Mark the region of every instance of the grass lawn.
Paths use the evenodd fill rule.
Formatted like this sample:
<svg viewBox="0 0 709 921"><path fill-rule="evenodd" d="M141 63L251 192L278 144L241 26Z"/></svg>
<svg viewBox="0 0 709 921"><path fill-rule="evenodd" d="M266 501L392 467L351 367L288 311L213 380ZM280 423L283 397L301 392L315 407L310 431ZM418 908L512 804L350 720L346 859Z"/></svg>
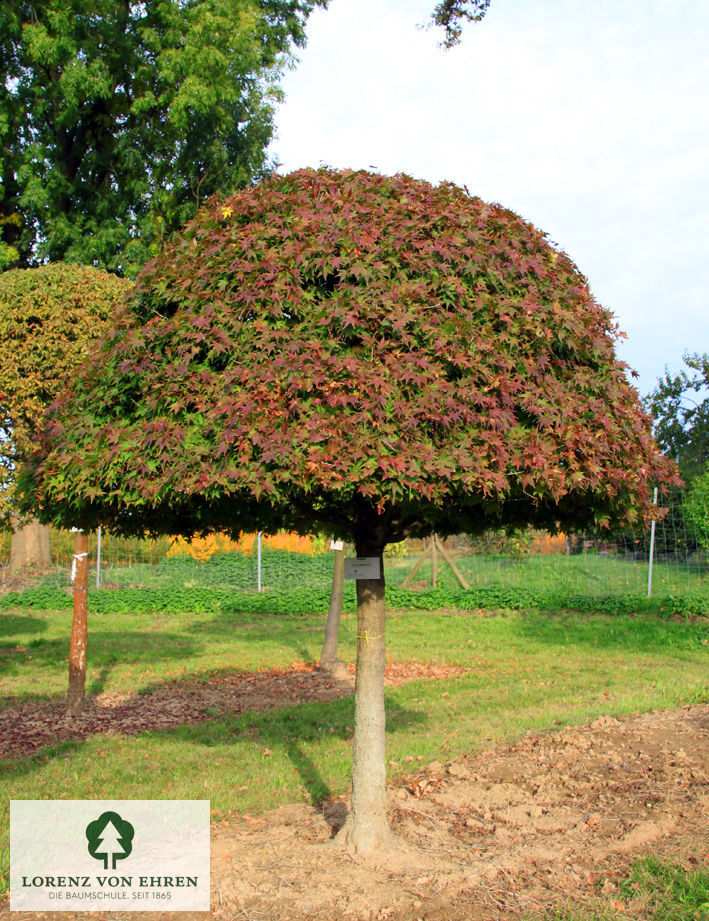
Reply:
<svg viewBox="0 0 709 921"><path fill-rule="evenodd" d="M562 591L596 596L620 593L646 594L648 581L648 561L594 553L583 553L578 555L548 554L524 554L518 559L507 556L473 554L457 557L454 562L471 586L523 587L531 591ZM683 563L676 561L668 562L658 559L653 566L653 594L668 595L679 592L697 592L709 590L709 568L706 562L698 559ZM413 566L415 558L407 558L400 561L390 560L387 571L387 583L393 585L401 585ZM441 587L457 587L458 583L448 566L439 557L438 580ZM427 560L421 567L415 578L431 583L431 564Z"/></svg>
<svg viewBox="0 0 709 921"><path fill-rule="evenodd" d="M691 869L650 858L645 858L636 861L629 876L622 880L618 880L620 893L629 899L632 911L634 898L644 902L645 917L650 917L655 921L705 921L709 916L709 873L703 868ZM572 907L558 911L546 916L544 921L617 921L620 912L611 905L601 906L597 910L588 910ZM539 921L538 916L530 917L529 921Z"/></svg>
<svg viewBox="0 0 709 921"><path fill-rule="evenodd" d="M389 772L393 777L413 761L424 763L484 749L526 733L584 722L603 714L615 715L709 700L709 626L707 622L665 621L644 617L526 613L478 613L392 611L388 619L387 644L389 660L460 664L471 670L463 676L435 681L416 681L387 692ZM313 702L257 714L213 718L203 723L127 737L96 735L84 742L71 742L25 759L0 762L0 873L7 875L8 858L9 799L71 798L210 799L216 817L233 811L253 813L305 798L315 801L348 789L354 701L343 699L328 703ZM142 694L171 681L207 679L225 671L278 667L318 659L325 617L222 613L215 614L106 614L90 616L88 692ZM32 700L60 701L65 691L71 613L16 609L0 613L0 707ZM341 631L341 656L354 660L355 618L344 616Z"/></svg>

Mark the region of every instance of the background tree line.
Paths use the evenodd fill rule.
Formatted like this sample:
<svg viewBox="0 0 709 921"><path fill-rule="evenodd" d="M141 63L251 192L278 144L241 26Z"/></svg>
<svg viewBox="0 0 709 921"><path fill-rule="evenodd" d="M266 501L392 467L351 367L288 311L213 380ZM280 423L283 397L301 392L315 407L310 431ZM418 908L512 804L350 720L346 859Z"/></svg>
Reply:
<svg viewBox="0 0 709 921"><path fill-rule="evenodd" d="M314 8L327 6L328 0L170 0L160 3L96 0L17 0L0 6L0 271L57 263L92 266L130 279L212 195L241 189L265 177L273 167L266 152L274 132L274 107L280 98L279 76L305 41L305 25ZM30 442L34 423L84 354L89 341L103 334L117 308L110 283L82 272L61 271L40 276L5 278L0 292L0 512L6 522L12 520L11 492L17 458ZM446 47L459 41L461 21L482 19L491 0L442 0L432 12L432 22L442 29ZM12 548L14 566L49 562L48 533L35 522L18 532Z"/></svg>
<svg viewBox="0 0 709 921"><path fill-rule="evenodd" d="M274 106L280 97L279 76L305 38L305 24L314 7L327 7L328 0L170 0L158 3L107 0L51 1L17 0L0 4L0 71L5 75L0 88L0 267L24 267L50 260L93 265L131 278L168 236L195 215L200 204L216 193L231 192L263 177L272 167L266 152L273 135ZM458 42L461 21L483 17L491 0L445 0L436 6L431 19L443 30L445 45Z"/></svg>
<svg viewBox="0 0 709 921"><path fill-rule="evenodd" d="M685 494L683 503L677 503L685 515L684 532L687 537L687 551L699 548L709 549L709 353L685 353L684 358L685 368L673 375L667 368L654 389L645 399L644 404L654 421L654 434L662 450L675 460L685 484L684 489L674 489L674 496Z"/></svg>

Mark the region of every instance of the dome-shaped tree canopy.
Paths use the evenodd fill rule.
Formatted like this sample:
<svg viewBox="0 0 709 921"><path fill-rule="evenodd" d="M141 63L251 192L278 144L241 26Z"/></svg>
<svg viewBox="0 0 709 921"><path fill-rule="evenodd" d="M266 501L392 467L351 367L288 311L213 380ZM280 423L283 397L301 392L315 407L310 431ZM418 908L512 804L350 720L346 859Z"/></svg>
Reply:
<svg viewBox="0 0 709 921"><path fill-rule="evenodd" d="M673 477L672 465L658 454L647 419L613 352L616 328L571 260L532 225L502 206L487 204L448 183L436 187L407 177L322 169L300 171L208 205L145 271L117 331L49 430L34 469L36 490L47 517L176 531L204 527L318 527L353 534L368 521L384 542L412 534L476 530L493 522L596 525L637 518L649 507L649 484Z"/></svg>
<svg viewBox="0 0 709 921"><path fill-rule="evenodd" d="M35 493L47 517L86 524L102 521L127 531L262 528L325 528L354 539L358 557L373 557L357 586L357 668L351 809L339 839L365 857L392 843L386 812L384 677L386 620L381 556L385 543L415 534L475 531L493 523L601 524L636 518L649 506L649 483L674 476L672 464L659 456L637 399L613 353L614 327L569 259L517 215L446 184L437 187L402 176L310 170L275 179L206 208L144 273L122 322L49 426L32 472Z"/></svg>

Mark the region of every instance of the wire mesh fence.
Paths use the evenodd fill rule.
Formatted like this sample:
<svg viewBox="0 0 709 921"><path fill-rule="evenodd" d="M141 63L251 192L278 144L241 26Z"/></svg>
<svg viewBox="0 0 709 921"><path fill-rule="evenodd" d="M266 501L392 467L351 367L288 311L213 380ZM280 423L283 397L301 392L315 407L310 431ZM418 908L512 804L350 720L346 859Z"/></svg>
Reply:
<svg viewBox="0 0 709 921"><path fill-rule="evenodd" d="M709 549L704 532L692 526L697 516L689 516L681 493L661 497L654 536L652 582L650 586L651 532L648 527L607 535L569 534L552 535L529 529L507 534L493 531L474 538L464 535L447 538L442 544L471 588L495 587L568 592L578 595L643 594L709 593ZM106 590L126 588L219 588L243 592L329 585L332 574L332 555L327 538L281 534L260 538L255 534L244 535L237 541L216 533L188 541L182 538L128 539L107 532L89 534L90 586ZM74 535L63 531L50 532L51 566L29 573L33 583L67 587L70 583ZM389 585L401 586L426 548L425 541L409 541L390 547L385 556L385 574ZM413 591L432 586L434 561L428 557L409 586ZM458 577L439 555L435 580L440 587L458 587ZM0 584L9 573L10 534L0 534ZM6 577L5 584L18 587Z"/></svg>

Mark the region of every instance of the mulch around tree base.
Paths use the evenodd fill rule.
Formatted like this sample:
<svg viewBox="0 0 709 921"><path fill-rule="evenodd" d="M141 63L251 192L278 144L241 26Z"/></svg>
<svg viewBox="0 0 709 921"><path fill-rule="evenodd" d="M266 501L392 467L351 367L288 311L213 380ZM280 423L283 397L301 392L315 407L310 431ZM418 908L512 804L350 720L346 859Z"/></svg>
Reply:
<svg viewBox="0 0 709 921"><path fill-rule="evenodd" d="M345 678L336 678L311 663L297 663L283 669L260 670L253 672L227 672L204 681L184 681L162 685L148 693L121 695L107 693L87 698L84 712L76 717L68 717L64 703L25 702L0 710L0 758L20 758L67 741L79 741L101 732L127 736L149 731L166 731L186 724L199 722L221 715L236 715L248 712L259 712L309 701L329 701L352 694L354 686L354 667ZM414 663L391 663L386 666L386 683L391 686L422 678L445 678L466 673L467 669L457 666Z"/></svg>

